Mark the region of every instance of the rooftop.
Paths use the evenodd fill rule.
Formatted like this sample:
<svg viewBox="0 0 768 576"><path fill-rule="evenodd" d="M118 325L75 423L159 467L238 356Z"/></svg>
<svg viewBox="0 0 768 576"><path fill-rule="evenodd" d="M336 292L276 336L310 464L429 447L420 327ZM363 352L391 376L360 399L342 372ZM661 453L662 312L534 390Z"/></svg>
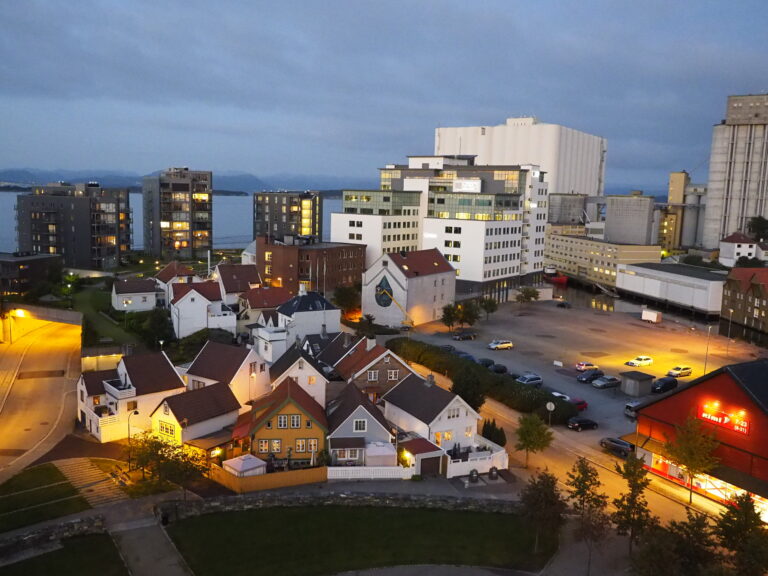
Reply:
<svg viewBox="0 0 768 576"><path fill-rule="evenodd" d="M685 276L700 279L716 282L725 282L727 271L676 263L638 263L636 264L627 265L628 268L633 267L638 267L656 271Z"/></svg>

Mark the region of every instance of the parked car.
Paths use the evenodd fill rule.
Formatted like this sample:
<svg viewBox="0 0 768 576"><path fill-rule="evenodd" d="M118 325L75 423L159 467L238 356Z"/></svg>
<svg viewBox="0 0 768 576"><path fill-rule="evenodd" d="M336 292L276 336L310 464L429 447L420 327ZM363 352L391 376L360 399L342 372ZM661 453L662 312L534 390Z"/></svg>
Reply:
<svg viewBox="0 0 768 576"><path fill-rule="evenodd" d="M446 345L441 345L440 348L442 350L450 353L455 351L457 349L452 345L448 345L450 344Z"/></svg>
<svg viewBox="0 0 768 576"><path fill-rule="evenodd" d="M657 379L653 384L651 388L651 393L662 393L667 392L674 389L678 387L678 382L676 378L667 376Z"/></svg>
<svg viewBox="0 0 768 576"><path fill-rule="evenodd" d="M571 397L569 401L576 407L579 412L583 411L587 409L588 408L588 404L586 400L579 398L577 398Z"/></svg>
<svg viewBox="0 0 768 576"><path fill-rule="evenodd" d="M599 366L591 362L586 361L582 361L575 364L576 371L583 372L591 370L595 370L599 368Z"/></svg>
<svg viewBox="0 0 768 576"><path fill-rule="evenodd" d="M515 345L509 340L494 340L488 344L488 349L494 350L498 350L513 349Z"/></svg>
<svg viewBox="0 0 768 576"><path fill-rule="evenodd" d="M528 372L520 376L516 380L516 382L526 385L538 388L542 386L543 380L540 376L532 372Z"/></svg>
<svg viewBox="0 0 768 576"><path fill-rule="evenodd" d="M569 418L567 425L568 428L579 432L583 430L597 429L599 425L595 421L590 419L578 416Z"/></svg>
<svg viewBox="0 0 768 576"><path fill-rule="evenodd" d="M605 375L596 379L592 382L592 386L598 389L616 388L620 385L621 381L618 377Z"/></svg>
<svg viewBox="0 0 768 576"><path fill-rule="evenodd" d="M631 400L626 403L624 409L624 415L633 420L637 419L638 411L637 413L638 408L642 406L646 402L642 400Z"/></svg>
<svg viewBox="0 0 768 576"><path fill-rule="evenodd" d="M618 438L610 437L604 437L599 441L601 447L623 458L625 458L635 450L635 446L632 444Z"/></svg>
<svg viewBox="0 0 768 576"><path fill-rule="evenodd" d="M654 360L648 356L638 356L633 359L629 361L625 362L625 365L636 367L652 365Z"/></svg>
<svg viewBox="0 0 768 576"><path fill-rule="evenodd" d="M679 365L668 371L667 375L673 377L681 377L690 376L692 373L692 367L685 365Z"/></svg>
<svg viewBox="0 0 768 576"><path fill-rule="evenodd" d="M567 395L558 391L551 390L550 393L554 397L562 400L568 402L572 399Z"/></svg>
<svg viewBox="0 0 768 576"><path fill-rule="evenodd" d="M475 332L460 332L453 335L453 340L459 341L472 340L476 339L477 335Z"/></svg>
<svg viewBox="0 0 768 576"><path fill-rule="evenodd" d="M603 371L598 369L594 369L583 372L577 376L577 381L584 383L590 383L599 378L605 375Z"/></svg>
<svg viewBox="0 0 768 576"><path fill-rule="evenodd" d="M488 368L488 369L497 374L504 374L508 372L508 370L506 366L499 364L494 364Z"/></svg>
<svg viewBox="0 0 768 576"><path fill-rule="evenodd" d="M472 362L476 362L476 358L471 354L465 352L461 352L456 354L458 357Z"/></svg>
<svg viewBox="0 0 768 576"><path fill-rule="evenodd" d="M560 308L564 308L568 309L572 308L572 306L569 302L565 301L560 301L557 303L557 307Z"/></svg>
<svg viewBox="0 0 768 576"><path fill-rule="evenodd" d="M476 360L478 364L484 367L489 368L495 364L494 360L487 358L480 358Z"/></svg>

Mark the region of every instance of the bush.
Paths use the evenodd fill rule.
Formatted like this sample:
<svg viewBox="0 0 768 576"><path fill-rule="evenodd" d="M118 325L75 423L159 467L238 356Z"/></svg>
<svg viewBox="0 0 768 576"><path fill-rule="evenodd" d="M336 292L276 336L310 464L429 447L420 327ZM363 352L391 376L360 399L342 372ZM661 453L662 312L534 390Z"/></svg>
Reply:
<svg viewBox="0 0 768 576"><path fill-rule="evenodd" d="M514 375L507 374L501 375L494 374L476 363L456 356L440 348L418 340L400 337L389 340L385 345L400 357L425 366L452 379L475 380L479 392L502 403L515 410L525 413L535 412L541 416L545 422L549 422L549 415L545 407L547 402L554 401L556 408L552 415L552 423L565 424L569 418L577 414L577 408L570 403L555 398L547 392L517 383Z"/></svg>

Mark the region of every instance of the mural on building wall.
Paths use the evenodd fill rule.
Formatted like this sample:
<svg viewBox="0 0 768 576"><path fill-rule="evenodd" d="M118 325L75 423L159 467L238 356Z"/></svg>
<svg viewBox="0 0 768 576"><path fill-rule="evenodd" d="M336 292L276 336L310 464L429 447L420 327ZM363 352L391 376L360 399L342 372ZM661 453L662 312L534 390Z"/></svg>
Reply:
<svg viewBox="0 0 768 576"><path fill-rule="evenodd" d="M383 276L381 280L376 287L375 296L375 300L378 305L382 307L387 307L391 305L392 301L392 290L386 276Z"/></svg>

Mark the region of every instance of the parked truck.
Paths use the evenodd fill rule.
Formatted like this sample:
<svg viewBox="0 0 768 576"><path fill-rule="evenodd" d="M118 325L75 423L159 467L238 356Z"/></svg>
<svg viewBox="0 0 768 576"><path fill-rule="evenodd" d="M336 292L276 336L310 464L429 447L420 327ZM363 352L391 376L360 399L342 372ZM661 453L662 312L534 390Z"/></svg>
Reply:
<svg viewBox="0 0 768 576"><path fill-rule="evenodd" d="M647 309L643 309L641 318L643 321L655 324L658 324L662 322L662 316L661 312Z"/></svg>

